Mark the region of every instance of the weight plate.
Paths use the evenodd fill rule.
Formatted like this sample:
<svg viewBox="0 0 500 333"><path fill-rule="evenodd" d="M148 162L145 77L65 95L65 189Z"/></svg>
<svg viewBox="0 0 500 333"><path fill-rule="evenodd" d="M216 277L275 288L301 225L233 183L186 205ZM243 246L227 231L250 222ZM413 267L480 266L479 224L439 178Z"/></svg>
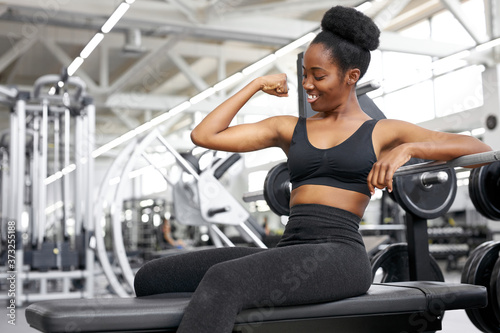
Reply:
<svg viewBox="0 0 500 333"><path fill-rule="evenodd" d="M439 171L445 172L448 176L448 180L444 182L430 185L424 185L421 180L423 173L404 175L395 177L393 183L393 190L396 200L404 210L424 219L432 219L441 216L446 213L453 203L457 190L456 174L453 168L448 168Z"/></svg>
<svg viewBox="0 0 500 333"><path fill-rule="evenodd" d="M428 162L428 160L425 160L417 158L411 158L408 162L403 165L403 166L407 166L420 163ZM398 203L397 199L394 194L394 191L390 192L386 192L388 193L390 198L395 202Z"/></svg>
<svg viewBox="0 0 500 333"><path fill-rule="evenodd" d="M287 164L286 162L282 162L270 169L265 179L264 184L263 194L266 201L271 210L276 214L281 216L283 215L288 216L290 212L289 204L290 200L290 179Z"/></svg>
<svg viewBox="0 0 500 333"><path fill-rule="evenodd" d="M484 308L466 310L469 318L474 317L479 324L478 328L485 332L500 332L500 320L496 317L492 303L492 298L490 284L493 269L499 257L500 246L500 242L492 242L487 245L475 256L476 258L470 267L470 271L468 277L468 283L478 285L485 286L488 290L488 306Z"/></svg>
<svg viewBox="0 0 500 333"><path fill-rule="evenodd" d="M473 183L475 194L475 200L478 202L473 202L476 208L481 213L487 218L495 220L500 220L500 162L495 162L475 169L474 176L478 179Z"/></svg>
<svg viewBox="0 0 500 333"><path fill-rule="evenodd" d="M476 168L471 170L469 178L469 183L468 188L469 192L469 196L474 206L479 213L486 217L486 213L484 207L483 209L482 204L478 197L477 192L478 185L477 184L477 179L479 168Z"/></svg>
<svg viewBox="0 0 500 333"><path fill-rule="evenodd" d="M373 257L371 262L372 272L372 276L374 279L378 270L382 268L382 276L381 283L406 281L410 281L408 250L406 243L397 243L390 245L378 253ZM435 259L430 255L431 272L433 277L428 280L437 281L444 281L444 277L440 268Z"/></svg>
<svg viewBox="0 0 500 333"><path fill-rule="evenodd" d="M492 219L492 217L487 207L486 208L484 202L481 198L479 192L480 191L479 178L481 168L474 168L471 172L469 179L469 195L474 206L479 213L489 219Z"/></svg>
<svg viewBox="0 0 500 333"><path fill-rule="evenodd" d="M478 260L482 257L482 253L488 245L493 244L493 240L488 242L485 242L476 247L469 255L462 271L461 279L461 283L466 283L470 285L469 278L471 271L471 267L475 267ZM466 311L468 316L470 320L477 328L481 329L481 325L476 317L476 313Z"/></svg>
<svg viewBox="0 0 500 333"><path fill-rule="evenodd" d="M469 191L471 194L471 199L477 211L487 218L490 219L494 219L494 217L490 215L490 212L484 201L481 198L480 192L481 188L480 181L480 174L481 168L474 168L471 172L469 179Z"/></svg>
<svg viewBox="0 0 500 333"><path fill-rule="evenodd" d="M478 211L480 213L487 218L492 220L496 220L499 218L494 216L494 212L492 212L488 206L488 202L484 199L484 195L481 195L481 192L484 186L480 183L484 182L482 168L475 168L473 174L473 182L469 184L469 191L472 186L472 190L474 193L474 197L470 199L473 200L474 205Z"/></svg>
<svg viewBox="0 0 500 333"><path fill-rule="evenodd" d="M491 303L497 321L500 321L500 256L496 262L493 268L490 281L490 285L489 296L490 294L489 300Z"/></svg>
<svg viewBox="0 0 500 333"><path fill-rule="evenodd" d="M472 266L474 262L479 256L480 252L484 250L484 248L493 243L493 241L487 241L477 246L469 255L462 271L461 279L461 283L469 283L468 280L470 271L470 267Z"/></svg>

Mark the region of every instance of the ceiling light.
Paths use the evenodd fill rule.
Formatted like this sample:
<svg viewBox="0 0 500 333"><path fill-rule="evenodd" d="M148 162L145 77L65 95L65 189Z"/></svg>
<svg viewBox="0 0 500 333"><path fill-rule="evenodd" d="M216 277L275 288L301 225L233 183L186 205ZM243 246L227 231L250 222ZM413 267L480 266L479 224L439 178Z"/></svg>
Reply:
<svg viewBox="0 0 500 333"><path fill-rule="evenodd" d="M273 62L278 57L274 54L271 54L242 70L243 75L248 75L253 73L258 70Z"/></svg>
<svg viewBox="0 0 500 333"><path fill-rule="evenodd" d="M230 86L234 83L238 82L243 76L244 75L240 72L238 72L225 79L214 85L214 89L217 91L219 91L226 88Z"/></svg>
<svg viewBox="0 0 500 333"><path fill-rule="evenodd" d="M475 48L475 51L480 52L481 52L500 45L500 38L498 38L479 45Z"/></svg>
<svg viewBox="0 0 500 333"><path fill-rule="evenodd" d="M355 9L361 12L365 12L367 10L372 7L372 3L369 1L367 1L361 4L356 7L354 7Z"/></svg>
<svg viewBox="0 0 500 333"><path fill-rule="evenodd" d="M73 61L68 67L67 70L67 74L71 77L82 64L84 61L84 59L80 57L76 57Z"/></svg>
<svg viewBox="0 0 500 333"><path fill-rule="evenodd" d="M121 18L129 8L131 4L123 2L116 9L113 13L104 24L101 29L102 33L107 33L111 31L111 30L115 25Z"/></svg>
<svg viewBox="0 0 500 333"><path fill-rule="evenodd" d="M150 121L150 123L154 126L158 125L175 115L187 109L192 105L189 101L185 101L172 109L171 110L160 115Z"/></svg>
<svg viewBox="0 0 500 333"><path fill-rule="evenodd" d="M191 104L195 104L207 98L215 93L217 91L212 87L209 88L201 92L193 97L189 100Z"/></svg>
<svg viewBox="0 0 500 333"><path fill-rule="evenodd" d="M315 38L316 34L311 32L291 43L276 51L275 54L278 57L282 56L309 42Z"/></svg>
<svg viewBox="0 0 500 333"><path fill-rule="evenodd" d="M100 33L96 33L94 36L85 47L81 52L80 55L81 58L86 59L94 50L103 39L104 38L104 34Z"/></svg>

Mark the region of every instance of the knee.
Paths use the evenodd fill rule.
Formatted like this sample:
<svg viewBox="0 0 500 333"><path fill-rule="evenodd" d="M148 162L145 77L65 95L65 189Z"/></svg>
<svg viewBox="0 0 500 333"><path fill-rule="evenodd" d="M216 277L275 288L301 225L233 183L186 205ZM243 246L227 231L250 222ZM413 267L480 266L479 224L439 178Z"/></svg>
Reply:
<svg viewBox="0 0 500 333"><path fill-rule="evenodd" d="M150 295L155 293L154 288L154 284L153 282L154 278L151 273L152 273L151 269L148 264L143 265L137 272L134 278L134 288L135 292L138 297Z"/></svg>
<svg viewBox="0 0 500 333"><path fill-rule="evenodd" d="M141 267L134 277L134 289L137 297L144 296L146 296L144 288L144 285L146 280L145 276L144 267Z"/></svg>
<svg viewBox="0 0 500 333"><path fill-rule="evenodd" d="M205 292L212 292L215 294L210 297L221 297L235 299L241 299L241 297L247 284L244 280L244 277L235 269L226 263L220 263L211 267L206 273L201 282L202 290Z"/></svg>

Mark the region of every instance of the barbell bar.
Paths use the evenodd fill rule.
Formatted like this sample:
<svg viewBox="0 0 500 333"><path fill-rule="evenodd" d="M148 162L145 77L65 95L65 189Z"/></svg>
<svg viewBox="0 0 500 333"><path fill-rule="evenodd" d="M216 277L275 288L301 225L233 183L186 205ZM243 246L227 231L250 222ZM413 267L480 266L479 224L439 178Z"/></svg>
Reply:
<svg viewBox="0 0 500 333"><path fill-rule="evenodd" d="M500 151L492 151L482 153L467 155L448 161L430 161L411 164L400 167L394 174L394 198L405 210L423 218L432 219L440 216L446 212L454 201L457 189L455 168L486 164L487 166L500 160ZM279 215L289 215L288 199L290 195L290 183L286 163L282 162L271 169L266 178L263 191L256 191L243 196L243 200L247 202L265 199L271 210ZM500 186L500 180L494 184L485 184L486 175L478 180L474 179L474 186L480 188L476 191L482 195L470 195L475 207L488 207L488 213L478 208L479 212L491 219L500 219L500 215L492 214L491 211L496 211L497 202L490 202L491 195L483 195L484 191L497 193L495 186ZM489 202L476 202L480 200Z"/></svg>
<svg viewBox="0 0 500 333"><path fill-rule="evenodd" d="M464 167L489 163L495 162L500 160L500 151L491 151L488 152L466 155L447 161L434 161L426 162L404 166L400 167L394 174L394 177L424 172L429 172L449 168Z"/></svg>

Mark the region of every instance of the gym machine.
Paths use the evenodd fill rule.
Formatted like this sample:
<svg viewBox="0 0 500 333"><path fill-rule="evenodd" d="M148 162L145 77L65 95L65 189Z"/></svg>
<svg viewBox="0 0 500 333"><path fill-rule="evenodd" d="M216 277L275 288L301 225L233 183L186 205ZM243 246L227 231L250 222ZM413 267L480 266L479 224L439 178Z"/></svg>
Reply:
<svg viewBox="0 0 500 333"><path fill-rule="evenodd" d="M469 312L491 311L488 302L492 295L487 286L468 281L458 284L433 281L431 264L428 249L426 224L428 216L420 216L408 209L406 223L408 243L405 249L409 259L409 281L373 283L367 294L334 302L284 307L276 306L272 301L264 307L244 310L239 315L232 332L292 332L371 332L426 332L440 330L443 315L446 310L465 309ZM190 298L189 293L178 293L118 299L68 300L61 302L42 302L30 305L26 310L27 321L33 327L44 332L63 332L69 325L82 332L131 331L138 332L175 332ZM422 192L427 195L451 178L443 176L433 168L445 169L460 165L468 165L498 161L500 152L485 155L472 155L460 160L449 162L444 166L438 162L423 165L401 168L405 175L427 172L425 176L418 176L416 180L426 188ZM267 203L271 207L278 202L288 203L286 196L291 188L283 177L266 191L268 180L264 186L265 197L274 196L276 200ZM445 194L444 203L439 199L436 203L441 210L447 209L447 200L453 199ZM424 207L425 214L436 214L437 210L432 207ZM498 248L494 245L484 247L491 253L496 251L498 260ZM408 205L421 199L411 197ZM471 265L471 272L480 272Z"/></svg>
<svg viewBox="0 0 500 333"><path fill-rule="evenodd" d="M112 254L114 263L110 260L102 228L95 228L95 249L99 262L113 292L122 297L127 297L133 294L134 269L130 265L129 257L124 244L123 229L124 196L130 173L142 165L152 166L164 178L172 192L172 202L176 221L183 225L195 227L205 226L215 247L235 246L219 226L234 226L244 240L255 246L265 248L266 246L262 241L263 230L251 217L249 213L224 187L219 180L229 168L242 157L238 154L229 154L225 157L216 160L201 171L197 159L191 152L179 153L161 134L158 129L154 129L145 135L131 140L115 159L107 171L101 183L96 200L94 219L99 226L109 219L112 236ZM175 177L165 172L165 166L159 165L151 156L150 149L156 145L161 146L167 155L162 160L173 160L187 177ZM163 254L149 253L148 256L153 257ZM172 250L176 253L188 250ZM117 182L111 181L118 178Z"/></svg>
<svg viewBox="0 0 500 333"><path fill-rule="evenodd" d="M2 135L1 157L2 161L1 183L2 197L2 217L1 242L2 262L0 277L3 281L14 274L16 279L16 305L20 306L25 302L73 297L93 297L94 259L93 252L88 245L93 233L93 221L87 213L93 209L92 185L93 181L93 161L92 157L95 115L95 109L91 98L85 95L85 83L77 77L68 77L64 75L46 75L35 81L32 91L19 91L14 88L0 87L0 102L10 108L10 131ZM71 194L70 185L78 189ZM0 298L5 299L9 295L3 294ZM85 287L81 287L81 281L85 281Z"/></svg>

